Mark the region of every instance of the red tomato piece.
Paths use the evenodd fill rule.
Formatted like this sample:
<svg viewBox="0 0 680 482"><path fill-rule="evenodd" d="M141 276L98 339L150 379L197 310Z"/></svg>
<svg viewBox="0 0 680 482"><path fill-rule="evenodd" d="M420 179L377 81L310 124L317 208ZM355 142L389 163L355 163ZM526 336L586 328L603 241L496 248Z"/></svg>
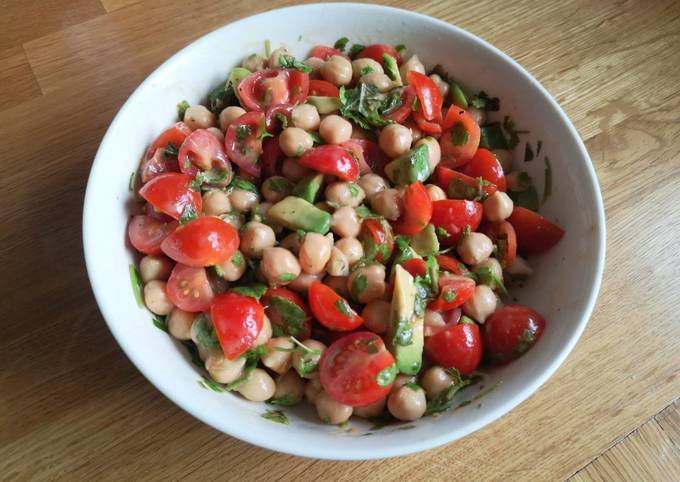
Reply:
<svg viewBox="0 0 680 482"><path fill-rule="evenodd" d="M309 96L316 96L339 97L339 89L335 85L330 82L324 80L312 79L309 86Z"/></svg>
<svg viewBox="0 0 680 482"><path fill-rule="evenodd" d="M265 138L262 142L262 153L260 158L261 170L261 176L265 179L276 175L280 175L281 171L281 164L285 157L280 148L278 136Z"/></svg>
<svg viewBox="0 0 680 482"><path fill-rule="evenodd" d="M472 188L476 190L478 189L478 180L460 172L442 166L438 166L435 171L436 184L444 190L447 195L449 194L449 188L452 181L456 180L461 181ZM499 189L494 185L483 185L482 190L489 196L494 194Z"/></svg>
<svg viewBox="0 0 680 482"><path fill-rule="evenodd" d="M392 47L388 45L384 44L373 44L367 46L358 53L355 58L370 58L374 60L383 65L383 54L387 54L392 56L396 59L398 66L402 64L403 60L400 54Z"/></svg>
<svg viewBox="0 0 680 482"><path fill-rule="evenodd" d="M478 366L481 360L483 352L482 339L479 328L475 323L458 323L447 326L426 339L424 348L427 355L434 364L447 368L456 368L461 375L467 375L473 372Z"/></svg>
<svg viewBox="0 0 680 482"><path fill-rule="evenodd" d="M339 145L347 150L355 159L359 166L359 171L360 175L362 175L371 172L371 168L367 162L364 153L364 146L367 145L363 143L358 139L350 139L339 144ZM370 140L365 142L371 142Z"/></svg>
<svg viewBox="0 0 680 482"><path fill-rule="evenodd" d="M427 265L425 260L418 258L412 258L400 264L405 270L415 278L417 276L425 276L427 269ZM389 284L387 289L389 293L393 293L394 287L394 271L392 271Z"/></svg>
<svg viewBox="0 0 680 482"><path fill-rule="evenodd" d="M192 220L185 225L178 228L162 242L161 248L166 255L177 262L194 267L201 267L210 266L222 263L234 255L239 245L239 238L238 231L229 224L216 217L206 216Z"/></svg>
<svg viewBox="0 0 680 482"><path fill-rule="evenodd" d="M365 256L370 259L374 259L381 263L386 263L391 257L393 253L395 240L390 224L386 220L382 219L370 218L363 221L361 227L359 238L363 245Z"/></svg>
<svg viewBox="0 0 680 482"><path fill-rule="evenodd" d="M484 223L480 229L483 232L490 238L497 247L499 254L499 260L503 267L509 266L514 260L516 256L518 246L516 232L512 225L507 220L495 223Z"/></svg>
<svg viewBox="0 0 680 482"><path fill-rule="evenodd" d="M440 136L442 132L441 121L441 117L438 118L431 121L426 120L424 116L421 111L413 111L413 117L419 129L425 133L436 137Z"/></svg>
<svg viewBox="0 0 680 482"><path fill-rule="evenodd" d="M403 88L401 94L401 105L395 110L382 116L386 119L394 121L392 122L403 124L413 111L412 108L413 103L416 98L416 90L410 85Z"/></svg>
<svg viewBox="0 0 680 482"><path fill-rule="evenodd" d="M334 55L342 56L348 58L346 54L339 50L329 46L321 45L314 46L307 57L315 57L323 59L321 60L326 60Z"/></svg>
<svg viewBox="0 0 680 482"><path fill-rule="evenodd" d="M451 256L443 255L437 255L436 260L438 264L441 271L447 271L453 274L458 275L465 276L470 273L465 264L461 262L455 258Z"/></svg>
<svg viewBox="0 0 680 482"><path fill-rule="evenodd" d="M462 172L473 178L481 177L483 179L494 184L498 190L505 192L507 187L505 175L501 164L492 152L483 148L478 148L475 154L466 165L462 168Z"/></svg>
<svg viewBox="0 0 680 482"><path fill-rule="evenodd" d="M303 299L296 293L286 288L280 287L268 289L262 299L262 304L267 307L264 311L273 325L280 328L284 334L294 336L301 340L308 339L311 335L311 322L312 314Z"/></svg>
<svg viewBox="0 0 680 482"><path fill-rule="evenodd" d="M190 188L190 184L193 178L188 175L179 173L167 173L156 176L144 185L139 191L140 196L155 207L159 211L164 213L175 219L179 220L187 207L191 206L196 213L200 213L202 208L202 200L200 192L195 191Z"/></svg>
<svg viewBox="0 0 680 482"><path fill-rule="evenodd" d="M205 269L192 267L178 263L174 267L168 280L166 288L168 296L175 306L182 310L194 313L208 311L210 307L214 294Z"/></svg>
<svg viewBox="0 0 680 482"><path fill-rule="evenodd" d="M177 150L179 148L186 138L192 131L184 122L177 122L171 127L162 132L156 139L148 151L147 157L151 157L159 148L165 150L168 144L172 144Z"/></svg>
<svg viewBox="0 0 680 482"><path fill-rule="evenodd" d="M376 142L366 139L350 139L347 144L351 143L360 146L363 154L361 158L359 158L360 166L360 174L364 174L368 172L374 172L384 176L384 166L392 160L383 151Z"/></svg>
<svg viewBox="0 0 680 482"><path fill-rule="evenodd" d="M226 358L233 360L239 357L252 347L255 340L262 329L264 321L264 307L254 298L233 293L226 293L215 296L210 307L211 319L224 354Z"/></svg>
<svg viewBox="0 0 680 482"><path fill-rule="evenodd" d="M473 157L479 145L481 133L480 128L472 115L468 112L456 106L451 106L448 111L442 127L445 130L439 140L442 152L442 165L451 168L456 168L465 164Z"/></svg>
<svg viewBox="0 0 680 482"><path fill-rule="evenodd" d="M178 225L177 221L167 222L163 222L145 215L137 215L132 218L128 227L128 235L131 245L138 251L143 253L152 255L161 254L161 243L167 236L175 230Z"/></svg>
<svg viewBox="0 0 680 482"><path fill-rule="evenodd" d="M359 166L358 162L347 149L336 145L326 144L306 151L298 160L298 164L324 174L328 174L333 175L344 181L354 181L358 179L359 173Z"/></svg>
<svg viewBox="0 0 680 482"><path fill-rule="evenodd" d="M334 342L324 351L319 362L321 384L330 397L341 403L352 406L361 406L371 404L387 396L390 391L397 373L395 361L390 352L386 350L385 345L380 336L370 332L363 331L345 336Z"/></svg>
<svg viewBox="0 0 680 482"><path fill-rule="evenodd" d="M181 145L178 155L178 161L180 170L184 173L194 177L200 170L204 171L212 168L231 169L223 147L219 140L212 134L204 129L197 129L190 134Z"/></svg>
<svg viewBox="0 0 680 482"><path fill-rule="evenodd" d="M452 310L460 306L467 301L473 296L475 287L475 282L469 277L452 274L450 275L444 275L440 276L439 283L440 291L439 296L428 304L428 308L437 311L447 311Z"/></svg>
<svg viewBox="0 0 680 482"><path fill-rule="evenodd" d="M265 112L265 124L267 131L271 134L279 134L283 128L283 124L280 118L282 115L289 124L291 112L294 106L291 104L287 103L285 104L279 104L268 106Z"/></svg>
<svg viewBox="0 0 680 482"><path fill-rule="evenodd" d="M458 200L448 199L432 202L432 216L431 221L433 225L444 229L449 233L448 237L442 240L443 244L449 246L455 244L464 230L465 226L469 226L471 231L476 231L481 222L483 209L481 204L477 202L468 200Z"/></svg>
<svg viewBox="0 0 680 482"><path fill-rule="evenodd" d="M311 284L308 293L308 299L311 310L315 317L321 324L330 329L336 331L349 331L354 329L363 324L363 318L354 311L346 300L335 292L332 288L320 282L316 281Z"/></svg>
<svg viewBox="0 0 680 482"><path fill-rule="evenodd" d="M533 309L519 304L511 304L502 307L488 317L484 325L484 340L487 353L492 360L503 363L519 358L535 344L541 336L545 327L545 319Z"/></svg>
<svg viewBox="0 0 680 482"><path fill-rule="evenodd" d="M261 136L265 121L263 112L255 111L244 114L239 117L230 125L225 134L225 149L229 159L237 165L244 172L257 178L260 174L260 166L258 162L260 155L263 151L263 143Z"/></svg>
<svg viewBox="0 0 680 482"><path fill-rule="evenodd" d="M507 220L513 227L516 233L518 250L525 255L533 255L542 253L549 250L561 240L565 233L563 229L537 213L528 209L519 206L515 206L511 215Z"/></svg>
<svg viewBox="0 0 680 482"><path fill-rule="evenodd" d="M176 157L172 157L166 156L164 148L158 148L153 155L142 160L140 168L140 174L142 183L145 183L157 176L164 173L171 172L179 172L179 165Z"/></svg>
<svg viewBox="0 0 680 482"><path fill-rule="evenodd" d="M268 69L252 73L240 82L237 88L237 94L244 107L248 110L261 110L270 105L290 103L295 104L303 103L308 95L309 85L309 75L296 69Z"/></svg>
<svg viewBox="0 0 680 482"><path fill-rule="evenodd" d="M434 121L442 118L442 109L443 101L440 90L433 80L426 75L416 71L409 71L407 75L408 84L414 87L420 103L421 111L425 120L430 121Z"/></svg>
<svg viewBox="0 0 680 482"><path fill-rule="evenodd" d="M419 180L405 187L402 201L405 208L403 213L393 225L396 233L410 235L416 234L426 227L432 216L432 202L424 185Z"/></svg>

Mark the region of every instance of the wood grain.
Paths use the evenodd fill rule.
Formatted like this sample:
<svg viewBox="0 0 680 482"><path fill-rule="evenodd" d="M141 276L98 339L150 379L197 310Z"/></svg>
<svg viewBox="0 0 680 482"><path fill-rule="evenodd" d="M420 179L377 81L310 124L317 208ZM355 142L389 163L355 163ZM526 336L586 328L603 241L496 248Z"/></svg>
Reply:
<svg viewBox="0 0 680 482"><path fill-rule="evenodd" d="M581 341L559 371L535 395L500 420L459 442L421 454L383 461L337 463L290 457L251 446L205 427L168 401L139 374L113 341L93 301L83 264L80 227L83 192L94 152L110 120L135 86L169 55L197 37L229 21L263 9L293 3L280 0L264 5L228 0L194 1L188 14L186 2L153 0L54 1L36 15L36 3L8 3L11 16L0 19L0 58L12 67L0 74L0 136L3 140L1 188L5 208L0 236L0 314L5 321L0 344L0 470L6 480L53 479L72 480L187 479L268 480L438 480L442 479L519 480L607 480L629 478L633 480L679 479L680 417L676 400L680 397L680 297L679 196L680 166L680 4L671 0L590 2L586 0L497 3L490 0L436 1L395 0L389 3L440 17L482 36L521 62L555 95L575 123L591 154L604 194L608 234L605 276L596 309Z"/></svg>

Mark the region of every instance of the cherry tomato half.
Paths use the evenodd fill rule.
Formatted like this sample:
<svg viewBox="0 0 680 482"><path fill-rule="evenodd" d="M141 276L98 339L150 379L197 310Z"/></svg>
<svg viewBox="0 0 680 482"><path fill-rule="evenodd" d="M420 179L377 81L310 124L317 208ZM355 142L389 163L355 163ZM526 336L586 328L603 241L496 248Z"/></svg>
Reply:
<svg viewBox="0 0 680 482"><path fill-rule="evenodd" d="M251 348L255 340L262 329L264 321L264 310L261 304L254 298L233 293L226 293L215 296L210 307L211 319L223 351L226 358L234 360Z"/></svg>
<svg viewBox="0 0 680 482"><path fill-rule="evenodd" d="M128 235L130 242L135 249L143 253L152 255L161 254L161 243L167 236L175 230L178 225L177 221L167 222L163 222L146 215L137 215L132 218L128 227Z"/></svg>
<svg viewBox="0 0 680 482"><path fill-rule="evenodd" d="M294 106L291 104L287 103L285 104L277 104L268 106L265 111L265 124L267 131L271 134L279 134L283 128L283 123L280 118L285 117L287 123L289 123L292 110Z"/></svg>
<svg viewBox="0 0 680 482"><path fill-rule="evenodd" d="M262 131L264 124L264 113L257 111L245 113L239 117L230 125L225 134L225 150L230 160L239 166L242 171L248 174L256 177L260 175L260 166L258 162L260 155L263 151L263 142L261 138Z"/></svg>
<svg viewBox="0 0 680 482"><path fill-rule="evenodd" d="M464 263L451 256L445 255L437 255L436 258L438 264L441 271L447 271L453 274L465 276L470 273Z"/></svg>
<svg viewBox="0 0 680 482"><path fill-rule="evenodd" d="M359 171L360 175L367 174L365 173L371 172L371 168L367 162L365 158L364 152L364 148L365 144L358 139L350 139L339 144L342 147L348 151L356 161L359 166Z"/></svg>
<svg viewBox="0 0 680 482"><path fill-rule="evenodd" d="M306 304L300 296L287 288L280 287L268 289L262 299L262 304L267 307L264 311L273 325L280 328L284 334L294 336L301 340L308 339L311 335L311 321L312 315Z"/></svg>
<svg viewBox="0 0 680 482"><path fill-rule="evenodd" d="M177 122L171 127L162 132L155 140L148 152L147 157L151 157L159 148L165 150L168 144L172 144L177 150L179 148L186 138L192 131L184 122Z"/></svg>
<svg viewBox="0 0 680 482"><path fill-rule="evenodd" d="M281 171L281 163L286 158L280 148L278 136L265 138L262 142L262 153L260 158L261 170L261 178L266 179L276 175L280 175Z"/></svg>
<svg viewBox="0 0 680 482"><path fill-rule="evenodd" d="M488 236L497 247L499 259L503 267L509 266L515 259L517 251L517 239L516 232L512 225L507 220L495 223L484 223L480 229L484 233Z"/></svg>
<svg viewBox="0 0 680 482"><path fill-rule="evenodd" d="M298 160L298 165L326 174L333 175L344 181L355 181L359 175L359 164L348 150L340 146L327 144L323 145L307 150Z"/></svg>
<svg viewBox="0 0 680 482"><path fill-rule="evenodd" d="M484 340L488 356L495 361L503 363L518 358L531 348L541 336L545 327L545 319L534 310L523 305L517 304L511 304L502 307L488 317L484 325Z"/></svg>
<svg viewBox="0 0 680 482"><path fill-rule="evenodd" d="M468 112L456 106L451 106L448 111L442 127L445 130L439 140L442 152L442 165L451 168L456 168L465 164L473 157L479 145L481 133L480 128L472 115Z"/></svg>
<svg viewBox="0 0 680 482"><path fill-rule="evenodd" d="M239 245L239 238L238 231L231 225L216 217L204 216L193 220L183 226L179 227L162 242L161 248L166 255L177 262L194 267L201 267L210 266L222 263L234 255Z"/></svg>
<svg viewBox="0 0 680 482"><path fill-rule="evenodd" d="M199 170L208 170L212 168L228 169L231 173L231 166L229 163L223 147L221 143L215 136L205 129L197 129L190 134L184 141L179 149L178 158L179 167L182 172L191 176L195 176ZM232 176L228 175L229 181Z"/></svg>
<svg viewBox="0 0 680 482"><path fill-rule="evenodd" d="M465 276L453 274L440 275L439 284L440 291L438 297L428 304L428 308L437 311L447 311L452 310L462 305L474 295L475 283L471 278Z"/></svg>
<svg viewBox="0 0 680 482"><path fill-rule="evenodd" d="M380 336L370 332L362 331L345 336L332 343L323 353L319 362L321 384L330 397L341 403L352 406L361 406L373 403L385 397L390 391L397 373L395 361L392 355L386 349L383 341Z"/></svg>
<svg viewBox="0 0 680 482"><path fill-rule="evenodd" d="M329 46L321 45L315 45L311 50L308 57L315 57L323 59L321 60L326 60L334 55L342 56L348 58L346 54L339 50Z"/></svg>
<svg viewBox="0 0 680 482"><path fill-rule="evenodd" d="M450 196L449 190L453 181L456 180L461 181L468 186L477 191L479 186L477 179L468 175L462 173L442 166L438 166L435 171L436 177L436 182L447 194L447 196ZM494 194L499 189L494 185L483 185L482 188L483 192L490 196Z"/></svg>
<svg viewBox="0 0 680 482"><path fill-rule="evenodd" d="M140 174L142 183L146 183L150 180L159 175L169 172L179 172L179 165L176 157L172 156L167 156L165 153L165 148L158 148L153 155L142 160L140 168Z"/></svg>
<svg viewBox="0 0 680 482"><path fill-rule="evenodd" d="M425 133L431 135L435 137L439 137L442 132L441 122L441 118L439 118L429 121L425 118L421 111L413 111L413 117L419 129Z"/></svg>
<svg viewBox="0 0 680 482"><path fill-rule="evenodd" d="M432 202L432 216L431 221L433 225L444 229L449 233L448 237L442 240L443 244L450 246L457 242L465 227L469 226L471 231L477 230L482 218L483 209L481 204L475 201L446 199Z"/></svg>
<svg viewBox="0 0 680 482"><path fill-rule="evenodd" d="M442 109L443 101L440 90L433 80L426 75L416 71L409 71L407 75L408 84L414 87L420 103L421 111L425 120L430 121L434 121L442 118Z"/></svg>
<svg viewBox="0 0 680 482"><path fill-rule="evenodd" d="M515 206L511 215L507 220L513 227L516 233L518 250L525 255L533 255L542 253L550 249L554 246L561 240L565 233L563 229L537 213L528 209L519 206Z"/></svg>
<svg viewBox="0 0 680 482"><path fill-rule="evenodd" d="M505 192L507 184L504 172L500 162L492 152L483 148L478 148L475 154L470 160L462 169L463 173L473 178L481 177L483 179L494 184L498 190Z"/></svg>
<svg viewBox="0 0 680 482"><path fill-rule="evenodd" d="M173 269L167 283L167 294L174 305L182 310L190 312L203 312L209 310L214 294L205 269L192 267L177 263Z"/></svg>
<svg viewBox="0 0 680 482"><path fill-rule="evenodd" d="M314 96L339 97L339 89L335 85L330 82L324 80L312 79L309 86L309 95Z"/></svg>
<svg viewBox="0 0 680 482"><path fill-rule="evenodd" d="M175 219L179 220L187 207L191 206L196 213L200 213L202 208L202 200L200 192L195 191L190 188L190 184L193 180L191 176L185 174L175 173L165 173L155 177L145 184L139 191L140 196L150 203L158 210L166 214Z"/></svg>
<svg viewBox="0 0 680 482"><path fill-rule="evenodd" d="M237 91L240 101L247 110L261 110L270 105L290 103L294 104L303 103L307 98L309 87L309 75L296 69L267 69L250 74L238 84Z"/></svg>
<svg viewBox="0 0 680 482"><path fill-rule="evenodd" d="M403 60L400 54L391 46L384 44L373 44L367 46L358 53L355 57L356 59L365 58L370 58L383 65L383 54L388 54L396 59L398 66L402 64Z"/></svg>
<svg viewBox="0 0 680 482"><path fill-rule="evenodd" d="M458 323L447 326L426 339L424 348L427 355L434 364L447 368L456 368L461 375L467 375L473 372L478 366L481 360L483 352L481 334L478 326L473 323Z"/></svg>
<svg viewBox="0 0 680 482"><path fill-rule="evenodd" d="M336 331L349 331L354 329L363 324L363 318L356 313L345 299L339 295L330 287L320 282L316 281L311 284L308 293L308 299L311 310L315 317L321 324L330 329Z"/></svg>
<svg viewBox="0 0 680 482"><path fill-rule="evenodd" d="M402 124L406 121L413 111L412 108L413 103L416 98L416 90L410 85L403 88L401 92L401 105L395 110L382 116L386 119L394 121L393 122Z"/></svg>
<svg viewBox="0 0 680 482"><path fill-rule="evenodd" d="M391 257L393 253L395 240L390 224L384 219L369 218L363 221L361 227L359 238L363 245L365 256L369 259L374 259L381 263L386 263Z"/></svg>
<svg viewBox="0 0 680 482"><path fill-rule="evenodd" d="M426 227L432 216L432 202L426 189L422 182L418 181L405 187L402 201L405 208L403 213L393 225L396 233L410 235L416 234Z"/></svg>

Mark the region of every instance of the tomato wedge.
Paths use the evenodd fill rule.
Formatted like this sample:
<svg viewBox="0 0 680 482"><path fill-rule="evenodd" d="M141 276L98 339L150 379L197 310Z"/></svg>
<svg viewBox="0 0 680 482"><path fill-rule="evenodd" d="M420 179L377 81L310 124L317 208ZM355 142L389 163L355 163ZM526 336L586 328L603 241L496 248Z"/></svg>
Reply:
<svg viewBox="0 0 680 482"><path fill-rule="evenodd" d="M506 178L501 164L492 152L483 148L478 148L476 152L469 162L462 168L462 172L473 178L480 177L485 180L494 184L498 190L505 192L507 187Z"/></svg>
<svg viewBox="0 0 680 482"><path fill-rule="evenodd" d="M395 361L390 352L386 350L385 345L381 337L371 332L361 331L343 337L332 343L323 353L319 362L321 384L330 397L341 403L352 406L362 406L376 402L388 395L396 377L397 371Z"/></svg>
<svg viewBox="0 0 680 482"><path fill-rule="evenodd" d="M456 368L461 375L467 375L473 372L479 365L483 354L482 339L479 328L475 323L459 323L449 325L426 338L424 348L427 355L434 364L447 368Z"/></svg>
<svg viewBox="0 0 680 482"><path fill-rule="evenodd" d="M247 110L261 110L270 105L290 103L295 104L303 103L308 95L309 85L309 75L296 69L267 69L250 74L238 85L237 91L240 101Z"/></svg>
<svg viewBox="0 0 680 482"><path fill-rule="evenodd" d="M438 264L441 271L447 271L453 274L464 276L468 275L470 272L464 264L455 258L451 256L445 255L437 255L436 258Z"/></svg>
<svg viewBox="0 0 680 482"><path fill-rule="evenodd" d="M484 223L480 229L483 232L490 238L497 247L499 259L503 267L509 266L514 260L516 256L518 246L516 232L512 224L506 221L502 221L495 223Z"/></svg>
<svg viewBox="0 0 680 482"><path fill-rule="evenodd" d="M339 50L329 46L321 45L315 45L311 50L308 57L315 57L323 59L321 60L326 60L334 55L342 56L348 58L346 54Z"/></svg>
<svg viewBox="0 0 680 482"><path fill-rule="evenodd" d="M263 113L258 111L252 111L240 116L230 125L225 134L225 149L229 159L237 165L244 172L257 178L260 174L260 166L258 162L260 155L263 151L263 142L261 138L262 130L265 122Z"/></svg>
<svg viewBox="0 0 680 482"><path fill-rule="evenodd" d="M371 168L367 162L364 154L364 150L367 142L372 142L367 140L354 139L350 139L339 144L339 145L347 150L354 158L357 162L359 166L359 171L360 175L362 175L371 172Z"/></svg>
<svg viewBox="0 0 680 482"><path fill-rule="evenodd" d="M193 220L183 226L179 227L162 242L161 249L170 258L180 263L194 267L201 267L210 266L222 263L234 255L239 245L239 234L233 226L218 218L209 216L205 216Z"/></svg>
<svg viewBox="0 0 680 482"><path fill-rule="evenodd" d="M165 148L158 147L152 157L148 157L142 160L140 168L140 175L142 183L145 183L161 174L169 172L179 172L179 165L176 157L172 156L167 156L165 153Z"/></svg>
<svg viewBox="0 0 680 482"><path fill-rule="evenodd" d="M311 310L317 320L324 326L331 330L338 331L349 331L354 329L363 324L363 318L354 311L346 300L335 292L332 288L320 282L316 281L310 285L308 292L308 299Z"/></svg>
<svg viewBox="0 0 680 482"><path fill-rule="evenodd" d="M395 240L390 224L383 218L370 218L363 221L361 227L359 238L363 246L365 255L367 259L373 259L381 263L386 263L391 257L393 253Z"/></svg>
<svg viewBox="0 0 680 482"><path fill-rule="evenodd" d="M436 184L444 190L450 198L454 197L451 191L458 192L462 191L461 186L456 186L452 187L451 184L455 180L458 185L458 181L459 181L470 187L476 192L479 188L479 184L477 179L462 173L442 166L438 166L435 171ZM494 185L482 185L482 189L484 193L489 196L494 194L499 189Z"/></svg>
<svg viewBox="0 0 680 482"><path fill-rule="evenodd" d="M488 357L497 362L504 363L520 357L534 345L542 335L545 327L545 319L533 309L519 304L510 304L499 309L488 317L484 325L484 339Z"/></svg>
<svg viewBox="0 0 680 482"><path fill-rule="evenodd" d="M138 251L147 254L154 255L162 253L161 246L162 241L171 233L175 230L178 225L177 221L167 222L163 222L145 215L137 215L132 218L128 227L128 237L133 247Z"/></svg>
<svg viewBox="0 0 680 482"><path fill-rule="evenodd" d="M186 138L192 131L184 122L177 122L171 127L162 132L154 141L147 154L147 158L151 157L160 148L165 150L168 144L172 144L177 150L179 148Z"/></svg>
<svg viewBox="0 0 680 482"><path fill-rule="evenodd" d="M433 80L426 75L416 71L409 71L407 75L408 84L413 86L420 102L421 111L425 120L430 121L434 121L442 118L442 109L443 101L440 90Z"/></svg>
<svg viewBox="0 0 680 482"><path fill-rule="evenodd" d="M441 117L438 118L431 121L426 120L424 116L421 111L413 111L413 117L419 129L425 133L436 137L440 136L442 132L441 121Z"/></svg>
<svg viewBox="0 0 680 482"><path fill-rule="evenodd" d="M457 242L465 227L469 226L472 231L476 231L481 222L483 209L481 204L477 202L468 200L459 200L448 199L432 202L432 215L431 222L436 227L443 228L449 233L448 237L442 240L443 244L450 246Z"/></svg>
<svg viewBox="0 0 680 482"><path fill-rule="evenodd" d="M392 160L382 150L377 143L368 139L351 139L342 144L343 146L347 146L351 143L360 146L363 154L359 159L360 165L360 172L362 175L368 172L374 172L384 176L384 166ZM354 153L354 149L351 149ZM366 165L368 169L366 171Z"/></svg>
<svg viewBox="0 0 680 482"><path fill-rule="evenodd" d="M197 129L190 134L184 141L179 149L178 158L179 167L182 172L191 176L195 176L199 170L208 170L212 168L218 168L228 170L225 177L231 180L231 167L221 143L215 136L205 129Z"/></svg>
<svg viewBox="0 0 680 482"><path fill-rule="evenodd" d="M428 308L438 311L447 311L452 310L460 306L473 296L475 287L475 283L472 279L465 276L450 274L452 275L441 276L439 282L440 291L439 296L428 304Z"/></svg>
<svg viewBox="0 0 680 482"><path fill-rule="evenodd" d="M426 227L432 216L432 202L426 189L422 182L418 181L405 187L403 197L403 204L406 208L403 213L393 225L396 233L410 235L416 234Z"/></svg>
<svg viewBox="0 0 680 482"><path fill-rule="evenodd" d="M226 293L215 296L210 307L211 319L224 354L226 358L233 360L239 357L252 347L255 340L262 329L264 321L264 310L261 304L254 298L233 293Z"/></svg>
<svg viewBox="0 0 680 482"><path fill-rule="evenodd" d="M329 82L324 80L312 79L309 86L309 96L316 96L339 97L339 89L333 84Z"/></svg>
<svg viewBox="0 0 680 482"><path fill-rule="evenodd" d="M354 181L358 179L359 175L359 165L357 161L348 150L340 146L327 144L319 146L308 150L298 159L298 164L321 173L333 175L344 181Z"/></svg>
<svg viewBox="0 0 680 482"><path fill-rule="evenodd" d="M145 184L139 191L140 196L160 211L175 219L179 220L187 207L191 206L196 213L200 213L202 208L202 200L200 192L194 191L189 187L193 179L189 175L177 173L165 173L155 177Z"/></svg>
<svg viewBox="0 0 680 482"><path fill-rule="evenodd" d="M265 113L265 124L267 131L271 134L279 134L283 128L283 124L280 117L285 117L287 123L289 123L291 112L294 106L288 103L283 104L276 104L267 107Z"/></svg>
<svg viewBox="0 0 680 482"><path fill-rule="evenodd" d="M401 56L393 47L385 44L373 44L367 46L358 53L355 57L356 59L363 58L370 58L374 60L383 65L383 54L387 54L393 56L399 66L404 62Z"/></svg>
<svg viewBox="0 0 680 482"><path fill-rule="evenodd" d="M513 227L516 233L518 250L525 255L533 255L542 253L552 248L561 240L565 233L563 229L537 213L528 209L519 206L515 206L511 215L507 220Z"/></svg>
<svg viewBox="0 0 680 482"><path fill-rule="evenodd" d="M308 339L311 335L311 321L312 315L306 304L300 296L288 288L269 288L262 299L262 304L267 307L264 311L273 325L274 332L278 329L283 333L277 336L289 335L294 336L301 340Z"/></svg>
<svg viewBox="0 0 680 482"><path fill-rule="evenodd" d="M262 142L262 153L260 158L261 170L261 175L263 180L276 175L280 175L281 168L281 164L285 157L280 148L278 136L265 138Z"/></svg>
<svg viewBox="0 0 680 482"><path fill-rule="evenodd" d="M412 109L413 103L416 98L416 90L410 85L403 88L401 92L401 105L393 111L382 116L386 119L394 121L393 122L402 124L406 121L413 111Z"/></svg>
<svg viewBox="0 0 680 482"><path fill-rule="evenodd" d="M185 311L192 312L203 312L209 310L214 294L205 269L192 267L177 263L174 268L168 280L166 289L168 296L175 306Z"/></svg>
<svg viewBox="0 0 680 482"><path fill-rule="evenodd" d="M440 139L440 144L442 152L442 165L451 168L456 168L465 164L473 157L479 145L481 133L480 128L472 115L468 112L454 105L450 107L445 118L442 126L444 130Z"/></svg>

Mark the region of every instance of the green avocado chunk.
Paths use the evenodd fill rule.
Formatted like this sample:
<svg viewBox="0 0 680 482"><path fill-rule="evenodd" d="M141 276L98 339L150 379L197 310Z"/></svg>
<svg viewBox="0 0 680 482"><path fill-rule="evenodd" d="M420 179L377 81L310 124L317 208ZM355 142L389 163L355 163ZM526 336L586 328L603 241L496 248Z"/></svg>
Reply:
<svg viewBox="0 0 680 482"><path fill-rule="evenodd" d="M411 236L411 247L421 256L436 255L439 251L440 246L436 234L434 225L428 224L425 228L418 233Z"/></svg>
<svg viewBox="0 0 680 482"><path fill-rule="evenodd" d="M322 174L315 174L317 175L308 176L297 183L292 190L292 194L305 200L310 203L314 203L323 183L324 175Z"/></svg>
<svg viewBox="0 0 680 482"><path fill-rule="evenodd" d="M338 111L342 105L338 97L320 96L308 96L306 101L307 103L315 106L320 114L329 114Z"/></svg>
<svg viewBox="0 0 680 482"><path fill-rule="evenodd" d="M422 359L424 339L424 317L415 315L416 289L413 276L398 264L395 268L394 287L394 292L391 304L390 317L388 328L388 342L389 348L395 358L397 367L400 372L411 375L419 373L422 363Z"/></svg>
<svg viewBox="0 0 680 482"><path fill-rule="evenodd" d="M429 163L428 165L429 149L425 143L412 149L407 153L387 164L384 169L386 175L391 180L393 184L402 185L406 185L411 184L417 181L425 181L429 176Z"/></svg>
<svg viewBox="0 0 680 482"><path fill-rule="evenodd" d="M267 214L270 220L293 230L301 229L308 232L313 232L324 234L329 232L331 224L331 215L315 206L309 202L297 196L288 196L271 207Z"/></svg>

